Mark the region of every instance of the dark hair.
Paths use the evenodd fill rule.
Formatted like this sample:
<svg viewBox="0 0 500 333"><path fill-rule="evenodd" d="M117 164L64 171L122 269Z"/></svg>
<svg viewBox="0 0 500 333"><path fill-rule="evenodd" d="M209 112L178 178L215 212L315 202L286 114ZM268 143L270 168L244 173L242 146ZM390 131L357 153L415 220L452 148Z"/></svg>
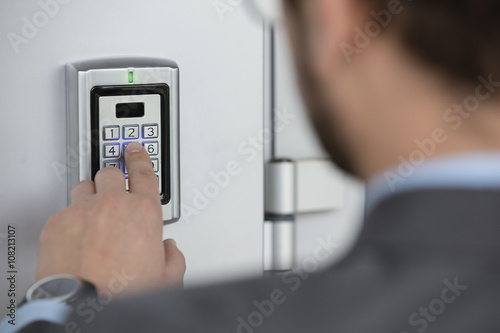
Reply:
<svg viewBox="0 0 500 333"><path fill-rule="evenodd" d="M477 76L493 74L494 78L500 79L500 0L401 0L401 4L404 8L402 13L395 18L393 24L386 29L395 29L406 47L427 64L445 72L450 78L470 83L477 81ZM386 10L389 3L396 0L365 0L374 11Z"/></svg>

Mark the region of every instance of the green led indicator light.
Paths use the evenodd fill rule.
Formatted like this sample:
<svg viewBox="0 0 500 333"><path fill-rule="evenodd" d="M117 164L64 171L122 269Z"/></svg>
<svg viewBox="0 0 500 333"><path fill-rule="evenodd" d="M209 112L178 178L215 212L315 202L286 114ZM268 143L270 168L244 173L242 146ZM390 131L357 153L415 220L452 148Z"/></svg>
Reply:
<svg viewBox="0 0 500 333"><path fill-rule="evenodd" d="M129 70L128 76L128 80L130 84L134 83L134 72L130 71Z"/></svg>

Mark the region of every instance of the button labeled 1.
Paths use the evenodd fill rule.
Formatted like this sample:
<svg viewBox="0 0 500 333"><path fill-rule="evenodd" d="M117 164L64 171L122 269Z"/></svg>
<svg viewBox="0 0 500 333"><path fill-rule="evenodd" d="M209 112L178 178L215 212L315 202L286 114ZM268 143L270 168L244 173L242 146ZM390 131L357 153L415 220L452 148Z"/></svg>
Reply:
<svg viewBox="0 0 500 333"><path fill-rule="evenodd" d="M104 127L104 139L105 141L112 140L118 140L120 137L120 130L119 126L107 126L109 127Z"/></svg>

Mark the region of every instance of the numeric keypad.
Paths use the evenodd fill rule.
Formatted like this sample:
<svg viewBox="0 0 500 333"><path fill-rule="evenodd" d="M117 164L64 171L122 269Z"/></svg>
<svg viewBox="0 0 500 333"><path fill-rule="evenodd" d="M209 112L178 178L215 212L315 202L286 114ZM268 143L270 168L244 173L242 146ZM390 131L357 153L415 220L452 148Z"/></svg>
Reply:
<svg viewBox="0 0 500 333"><path fill-rule="evenodd" d="M159 139L159 124L148 124L143 125L135 124L104 126L102 132L103 136L102 153L101 163L102 167L113 167L121 169L125 173L127 181L127 191L128 189L128 173L125 166L124 157L126 146L132 142L138 142L142 144L149 155L156 158L152 158L152 164L154 171L158 178L161 168L160 160L158 157L160 154L160 141L150 139Z"/></svg>

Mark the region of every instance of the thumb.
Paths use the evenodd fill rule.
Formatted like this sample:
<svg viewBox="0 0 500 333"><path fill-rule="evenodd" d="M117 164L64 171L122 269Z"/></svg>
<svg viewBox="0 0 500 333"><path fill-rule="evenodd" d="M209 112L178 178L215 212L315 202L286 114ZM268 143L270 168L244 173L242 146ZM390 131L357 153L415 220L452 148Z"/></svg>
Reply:
<svg viewBox="0 0 500 333"><path fill-rule="evenodd" d="M171 239L166 239L168 240L163 241L165 257L166 281L167 285L174 287L183 287L183 280L186 269L186 265L185 258L183 254L178 248L175 240Z"/></svg>

